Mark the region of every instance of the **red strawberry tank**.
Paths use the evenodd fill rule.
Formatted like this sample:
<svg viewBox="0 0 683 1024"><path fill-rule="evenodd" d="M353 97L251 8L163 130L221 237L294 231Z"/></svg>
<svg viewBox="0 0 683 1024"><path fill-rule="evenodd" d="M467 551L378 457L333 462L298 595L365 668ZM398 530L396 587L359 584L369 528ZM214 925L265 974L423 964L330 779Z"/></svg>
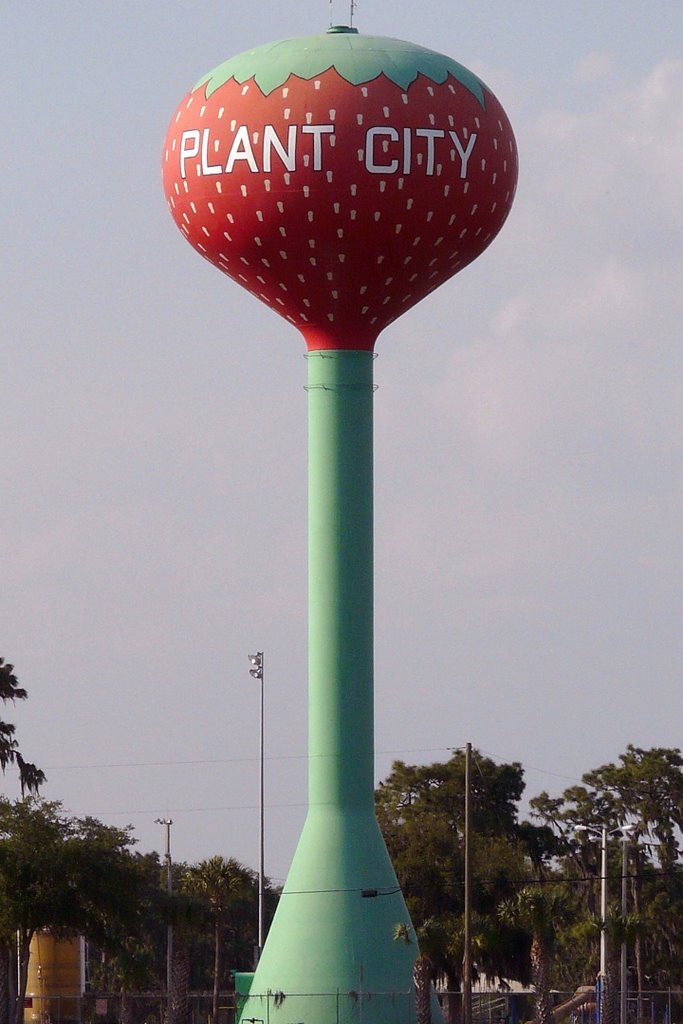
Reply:
<svg viewBox="0 0 683 1024"><path fill-rule="evenodd" d="M334 27L324 34L267 44L233 58L202 78L182 101L170 124L163 152L163 184L172 217L191 245L206 259L299 330L307 345L309 422L309 786L307 819L255 973L237 976L241 1021L275 1024L408 1024L440 1014L434 993L425 988L416 934L374 813L373 586L373 350L380 331L481 254L498 234L511 208L517 181L517 154L512 128L496 96L471 72L447 56L404 41L362 35L351 27Z"/></svg>

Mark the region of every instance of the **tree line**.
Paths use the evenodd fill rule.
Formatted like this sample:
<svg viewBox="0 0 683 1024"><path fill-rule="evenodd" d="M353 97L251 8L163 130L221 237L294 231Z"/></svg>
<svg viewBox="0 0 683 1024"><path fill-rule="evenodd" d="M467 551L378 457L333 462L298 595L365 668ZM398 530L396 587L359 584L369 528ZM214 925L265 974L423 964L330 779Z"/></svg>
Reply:
<svg viewBox="0 0 683 1024"><path fill-rule="evenodd" d="M521 763L499 764L475 750L470 774L471 940L475 972L493 983L535 983L538 1024L551 1022L550 989L570 990L595 981L600 961L600 934L604 930L608 955L603 997L605 1024L617 1018L620 945L627 945L633 990L683 988L683 872L680 867L683 820L683 758L679 749L628 746L617 762L593 769L557 798L543 792L529 801L526 817L521 816L525 772ZM166 983L166 937L169 924L173 929L170 1019L176 1024L188 1021L188 994L193 991L212 991L213 1020L217 1020L219 993L230 988L230 971L251 969L257 936L257 879L253 870L222 854L195 864L174 864L172 892L166 890L166 868L157 855L136 852L133 831L66 814L60 804L39 798L44 773L20 757L13 726L0 721L0 767L15 766L24 773L20 800L0 799L0 1024L21 1024L32 936L45 928L58 936L83 935L97 955L91 957L90 984L95 991L119 994L123 1024L132 1018L132 993L164 990ZM415 976L418 993L433 981L446 991L444 1007L448 1021L459 1019L464 947L465 753L456 750L447 761L419 766L397 761L376 792L377 815L418 935ZM9 666L0 660L0 696L4 702L27 697ZM608 913L601 919L601 845L606 838ZM267 883L267 920L272 917L278 893ZM398 926L395 941L412 941ZM626 908L621 886L625 863Z"/></svg>

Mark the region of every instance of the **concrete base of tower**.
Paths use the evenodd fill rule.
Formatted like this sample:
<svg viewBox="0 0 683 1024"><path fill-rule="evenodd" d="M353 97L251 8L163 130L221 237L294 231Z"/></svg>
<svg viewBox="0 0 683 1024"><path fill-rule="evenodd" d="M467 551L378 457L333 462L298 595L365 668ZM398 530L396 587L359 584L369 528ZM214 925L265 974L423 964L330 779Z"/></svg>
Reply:
<svg viewBox="0 0 683 1024"><path fill-rule="evenodd" d="M310 809L279 905L241 1012L240 1024L416 1024L416 1007L412 972L418 950L413 927L382 837L373 813L335 808ZM433 1018L434 1024L441 1024L437 1004Z"/></svg>

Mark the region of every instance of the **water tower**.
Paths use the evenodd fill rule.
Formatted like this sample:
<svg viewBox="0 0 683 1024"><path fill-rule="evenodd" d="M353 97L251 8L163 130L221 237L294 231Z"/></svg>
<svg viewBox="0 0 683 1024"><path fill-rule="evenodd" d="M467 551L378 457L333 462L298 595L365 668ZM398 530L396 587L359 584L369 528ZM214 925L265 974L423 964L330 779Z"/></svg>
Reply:
<svg viewBox="0 0 683 1024"><path fill-rule="evenodd" d="M363 35L345 25L322 34L265 44L229 60L201 79L182 101L171 122L163 152L164 189L173 219L192 246L205 258L300 330L307 345L309 422L309 805L303 832L240 1019L271 1024L335 1024L367 1020L373 1024L413 1024L416 1013L411 971L417 954L414 931L374 813L373 666L373 353L377 336L389 324L477 257L494 239L510 211L517 180L517 152L510 124L496 97L474 74L446 56L407 42ZM395 941L397 931L413 941Z"/></svg>

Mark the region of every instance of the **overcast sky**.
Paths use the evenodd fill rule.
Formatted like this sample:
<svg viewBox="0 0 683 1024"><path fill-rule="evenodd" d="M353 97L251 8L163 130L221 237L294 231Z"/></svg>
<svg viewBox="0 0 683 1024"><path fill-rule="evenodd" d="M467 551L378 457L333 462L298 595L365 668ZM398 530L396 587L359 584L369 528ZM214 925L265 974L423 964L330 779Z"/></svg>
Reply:
<svg viewBox="0 0 683 1024"><path fill-rule="evenodd" d="M187 88L219 62L259 43L326 30L331 18L328 0L202 2L9 0L2 17L2 317L0 654L13 662L30 699L9 712L25 756L47 770L46 797L115 825L133 824L141 851L163 847L157 816L173 817L173 858L196 860L219 853L257 866L258 694L246 656L265 650L267 719L267 873L283 880L306 812L306 412L304 344L297 332L205 262L184 242L168 214L160 185L160 152L167 125ZM478 73L498 95L514 126L521 160L518 196L507 225L482 258L389 328L378 341L376 412L376 771L383 779L396 757L415 764L443 759L468 740L495 759L524 763L529 795L560 790L626 748L681 745L683 426L683 4L678 0L515 0L359 1L355 23L362 32L404 38L448 54ZM331 20L345 23L349 5L337 3ZM18 792L11 772L0 784L9 797Z"/></svg>

